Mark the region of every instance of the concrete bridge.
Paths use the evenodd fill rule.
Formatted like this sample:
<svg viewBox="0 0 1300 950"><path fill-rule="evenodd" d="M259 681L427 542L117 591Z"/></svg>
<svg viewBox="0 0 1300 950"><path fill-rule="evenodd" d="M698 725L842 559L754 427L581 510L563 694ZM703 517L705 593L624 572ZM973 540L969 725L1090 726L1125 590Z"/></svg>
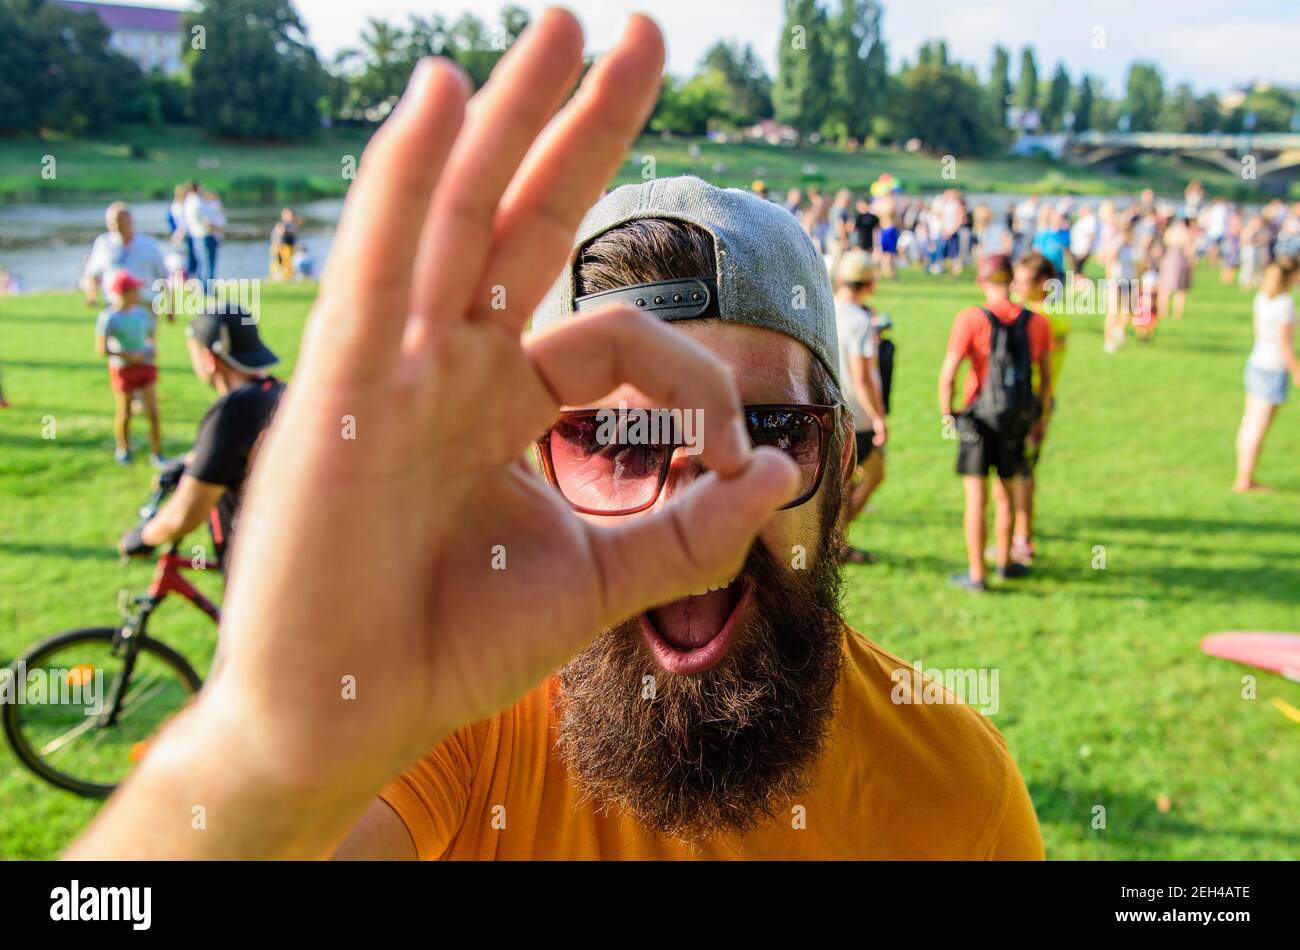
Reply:
<svg viewBox="0 0 1300 950"><path fill-rule="evenodd" d="M1287 181L1300 178L1300 134L1288 133L1232 134L1195 134L1152 132L1121 133L1090 131L1068 137L1065 147L1065 155L1085 167L1113 164L1140 153L1166 154L1214 165L1246 180L1255 179L1261 186L1274 185L1284 187Z"/></svg>

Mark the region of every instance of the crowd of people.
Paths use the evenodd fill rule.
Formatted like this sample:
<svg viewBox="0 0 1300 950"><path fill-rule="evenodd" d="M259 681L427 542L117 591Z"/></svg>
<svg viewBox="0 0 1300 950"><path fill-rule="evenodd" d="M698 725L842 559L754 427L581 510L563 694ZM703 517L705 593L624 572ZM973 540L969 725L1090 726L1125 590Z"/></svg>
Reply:
<svg viewBox="0 0 1300 950"><path fill-rule="evenodd" d="M1103 351L1116 354L1130 336L1149 344L1161 319L1182 320L1194 268L1201 262L1216 268L1221 281L1254 290L1255 341L1245 373L1246 404L1237 440L1238 465L1233 487L1238 492L1266 490L1253 478L1261 445L1291 382L1300 385L1294 346L1294 303L1289 291L1297 279L1296 260L1300 252L1300 205L1275 200L1255 209L1241 208L1224 198L1207 199L1200 182L1189 182L1181 203L1160 199L1146 188L1133 201L1027 198L1007 202L999 215L983 200L972 202L956 187L931 196L905 196L900 183L886 172L861 194L841 188L831 196L814 186L774 196L758 181L752 190L790 211L824 259L835 285L843 389L856 419L859 470L845 516L851 523L883 481L893 343L885 339L893 318L875 312L868 300L879 282L907 267L957 275L976 262L983 306L962 311L954 325L940 377L940 406L946 432L960 440L958 470L965 482L968 569L953 582L974 591L985 589L984 558L993 555L999 578L1023 577L1033 559L1034 472L1053 410L1073 315L1089 311L1066 304L1064 296L1085 286L1103 323ZM1020 416L1010 421L976 404L990 396L987 368L992 354L1001 350L1004 330L1009 335L1010 364L998 368L1027 387L999 394L1002 403L1024 402ZM994 472L995 544L985 548L986 478ZM963 360L969 364L962 411L953 415L955 373ZM845 546L843 558L850 563L873 563L873 553Z"/></svg>

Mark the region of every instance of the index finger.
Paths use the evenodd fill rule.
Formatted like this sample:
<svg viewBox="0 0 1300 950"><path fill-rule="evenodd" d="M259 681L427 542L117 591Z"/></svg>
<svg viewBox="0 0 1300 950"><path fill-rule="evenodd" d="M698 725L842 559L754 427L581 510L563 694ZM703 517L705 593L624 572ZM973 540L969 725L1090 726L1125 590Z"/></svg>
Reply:
<svg viewBox="0 0 1300 950"><path fill-rule="evenodd" d="M668 408L700 409L702 426L701 461L725 478L745 470L752 454L751 441L742 418L739 391L729 371L708 349L652 316L624 304L577 317L528 338L523 345L530 362L557 406L584 404L608 394L627 382Z"/></svg>

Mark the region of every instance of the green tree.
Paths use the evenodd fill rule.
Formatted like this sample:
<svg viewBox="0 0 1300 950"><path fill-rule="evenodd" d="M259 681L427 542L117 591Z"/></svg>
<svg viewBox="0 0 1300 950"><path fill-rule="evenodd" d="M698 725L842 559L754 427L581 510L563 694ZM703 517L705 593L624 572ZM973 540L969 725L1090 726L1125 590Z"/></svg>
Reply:
<svg viewBox="0 0 1300 950"><path fill-rule="evenodd" d="M96 14L38 0L4 0L0 8L0 130L23 131L45 130L80 133L111 126L124 112L143 111L153 118L159 117L159 104L143 105L148 82L132 61L108 49L108 32Z"/></svg>
<svg viewBox="0 0 1300 950"><path fill-rule="evenodd" d="M191 36L194 27L202 27L203 47L187 51L197 120L211 135L256 140L300 139L311 135L320 127L319 101L325 91L325 77L302 23L289 0L202 0L201 5L184 15L183 30Z"/></svg>
<svg viewBox="0 0 1300 950"><path fill-rule="evenodd" d="M949 64L948 48L945 40L927 40L918 48L918 65L932 66L945 69Z"/></svg>
<svg viewBox="0 0 1300 950"><path fill-rule="evenodd" d="M1154 64L1143 62L1133 62L1128 73L1123 109L1129 120L1129 128L1133 131L1149 131L1157 128L1164 96L1163 81L1157 68Z"/></svg>
<svg viewBox="0 0 1300 950"><path fill-rule="evenodd" d="M684 83L670 76L665 78L658 102L649 124L650 129L657 132L669 131L681 134L700 135L708 131L711 121L731 122L734 118L726 111L730 90L720 70L707 69Z"/></svg>
<svg viewBox="0 0 1300 950"><path fill-rule="evenodd" d="M1069 76L1063 64L1058 64L1051 81L1043 112L1043 128L1052 131L1058 131L1063 128L1065 114L1068 109L1071 89Z"/></svg>
<svg viewBox="0 0 1300 950"><path fill-rule="evenodd" d="M778 49L778 73L773 91L774 112L778 120L789 124L805 136L819 131L829 113L831 66L828 19L825 10L814 0L785 0L785 20Z"/></svg>
<svg viewBox="0 0 1300 950"><path fill-rule="evenodd" d="M1012 93L1010 77L1010 54L1005 47L998 45L994 49L994 59L987 88L989 101L1000 128L1005 128L1007 105Z"/></svg>
<svg viewBox="0 0 1300 950"><path fill-rule="evenodd" d="M895 94L891 98L893 109L892 124L896 135L902 139L917 138L931 151L963 155L987 154L996 146L999 136L992 110L978 82L967 72L955 67L919 62L916 66L904 67L899 77Z"/></svg>
<svg viewBox="0 0 1300 950"><path fill-rule="evenodd" d="M1218 98L1212 94L1201 97L1195 95L1189 83L1181 83L1164 100L1158 122L1158 130L1185 133L1208 133L1218 130L1221 120Z"/></svg>
<svg viewBox="0 0 1300 950"><path fill-rule="evenodd" d="M1291 124L1300 108L1300 97L1279 87L1258 84L1248 92L1243 102L1235 108L1225 123L1225 131L1262 133L1291 131ZM1254 121L1250 123L1251 116Z"/></svg>
<svg viewBox="0 0 1300 950"><path fill-rule="evenodd" d="M740 47L720 40L707 51L702 61L702 71L716 70L726 87L725 108L730 120L736 124L747 125L772 115L771 81L751 46Z"/></svg>
<svg viewBox="0 0 1300 950"><path fill-rule="evenodd" d="M873 70L877 67L870 56L872 48L879 42L881 10L878 0L841 0L832 40L832 97L831 118L846 136L864 140L871 133L873 116L882 104L879 95L882 91Z"/></svg>
<svg viewBox="0 0 1300 950"><path fill-rule="evenodd" d="M1094 100L1093 83L1088 75L1084 74L1080 80L1074 106L1074 117L1073 132L1080 132L1087 131L1093 127L1094 115Z"/></svg>
<svg viewBox="0 0 1300 950"><path fill-rule="evenodd" d="M1017 105L1023 110L1031 110L1037 108L1038 96L1038 74L1033 47L1026 46L1022 51L1019 75L1018 74L1015 100Z"/></svg>

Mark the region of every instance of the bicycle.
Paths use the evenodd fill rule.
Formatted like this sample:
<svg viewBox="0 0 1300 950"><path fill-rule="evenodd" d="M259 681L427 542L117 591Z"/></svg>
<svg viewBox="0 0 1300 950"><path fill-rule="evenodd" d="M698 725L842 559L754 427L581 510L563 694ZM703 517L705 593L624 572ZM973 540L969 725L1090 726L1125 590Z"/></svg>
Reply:
<svg viewBox="0 0 1300 950"><path fill-rule="evenodd" d="M169 595L179 594L217 624L221 610L182 575L185 570L219 570L218 562L184 558L171 543L160 548L153 577L145 594L131 596L125 588L119 592L120 626L77 628L45 638L15 659L6 669L15 691L37 685L43 694L38 702L2 702L4 732L19 761L35 774L55 786L86 797L107 797L141 758L152 736L191 700L203 681L183 655L147 633L150 616ZM141 524L152 518L175 484L160 483L140 510ZM96 709L88 711L85 700L93 683ZM78 697L71 702L44 702L45 695L52 699Z"/></svg>

